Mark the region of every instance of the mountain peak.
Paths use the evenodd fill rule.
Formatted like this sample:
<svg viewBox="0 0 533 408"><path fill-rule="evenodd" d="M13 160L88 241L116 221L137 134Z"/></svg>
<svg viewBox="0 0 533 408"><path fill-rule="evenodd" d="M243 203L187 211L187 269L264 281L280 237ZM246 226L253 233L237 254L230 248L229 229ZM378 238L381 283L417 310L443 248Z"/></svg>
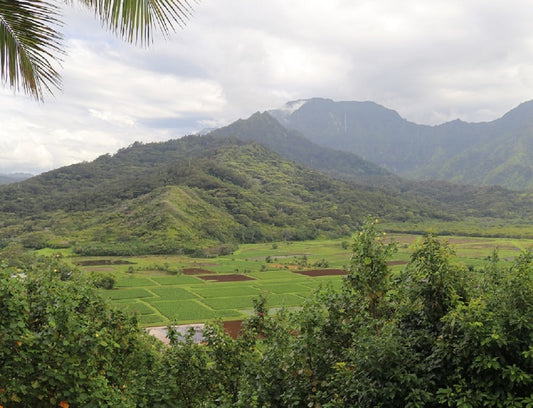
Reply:
<svg viewBox="0 0 533 408"><path fill-rule="evenodd" d="M217 137L235 137L240 140L259 143L275 151L288 159L321 171L353 177L361 177L381 175L390 175L387 171L374 164L367 161L352 153L339 151L315 144L303 136L297 131L288 129L268 112L256 112L247 119L241 119L228 126L218 129L211 134Z"/></svg>
<svg viewBox="0 0 533 408"><path fill-rule="evenodd" d="M533 122L533 99L522 103L515 108L506 113L500 120L509 121L517 121L521 123L526 122Z"/></svg>

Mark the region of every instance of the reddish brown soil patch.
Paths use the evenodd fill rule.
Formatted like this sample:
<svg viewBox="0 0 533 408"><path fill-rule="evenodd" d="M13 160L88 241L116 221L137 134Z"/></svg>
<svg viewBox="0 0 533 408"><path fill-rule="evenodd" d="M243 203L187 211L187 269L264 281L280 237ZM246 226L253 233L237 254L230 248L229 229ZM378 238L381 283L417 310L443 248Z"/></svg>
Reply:
<svg viewBox="0 0 533 408"><path fill-rule="evenodd" d="M316 269L318 270L314 270L296 271L296 273L297 273L312 277L323 276L345 275L346 273L347 272L341 269Z"/></svg>
<svg viewBox="0 0 533 408"><path fill-rule="evenodd" d="M199 268L187 268L183 269L183 274L188 275L194 275L207 274L211 274L214 272L205 269Z"/></svg>
<svg viewBox="0 0 533 408"><path fill-rule="evenodd" d="M226 333L230 335L232 338L236 339L238 336L242 327L242 324L243 320L236 320L232 321L224 321L223 323L223 327Z"/></svg>
<svg viewBox="0 0 533 408"><path fill-rule="evenodd" d="M210 281L223 282L229 282L244 281L255 280L254 278L247 276L239 274L223 274L221 275L207 275L197 276L200 278L204 280Z"/></svg>
<svg viewBox="0 0 533 408"><path fill-rule="evenodd" d="M401 260L397 260L395 261L389 261L386 263L390 266L400 265L404 265L408 263L409 262Z"/></svg>

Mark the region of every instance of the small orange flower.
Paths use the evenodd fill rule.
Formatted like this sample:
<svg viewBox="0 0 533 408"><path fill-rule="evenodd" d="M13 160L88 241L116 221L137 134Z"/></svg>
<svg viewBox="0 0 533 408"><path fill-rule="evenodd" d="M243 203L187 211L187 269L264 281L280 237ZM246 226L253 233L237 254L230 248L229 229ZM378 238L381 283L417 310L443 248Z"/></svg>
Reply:
<svg viewBox="0 0 533 408"><path fill-rule="evenodd" d="M60 407L63 408L69 408L69 403L66 401L61 401L59 404Z"/></svg>

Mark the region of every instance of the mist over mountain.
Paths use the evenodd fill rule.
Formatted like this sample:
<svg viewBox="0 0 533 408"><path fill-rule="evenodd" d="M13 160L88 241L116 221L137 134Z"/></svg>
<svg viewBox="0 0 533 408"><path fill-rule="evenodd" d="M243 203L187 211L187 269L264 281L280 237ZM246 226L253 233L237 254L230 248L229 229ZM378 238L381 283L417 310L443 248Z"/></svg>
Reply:
<svg viewBox="0 0 533 408"><path fill-rule="evenodd" d="M3 184L8 184L24 180L29 178L33 176L32 174L26 173L11 173L7 174L0 174L0 185Z"/></svg>
<svg viewBox="0 0 533 408"><path fill-rule="evenodd" d="M336 102L328 99L314 98L292 102L280 109L269 111L285 128L297 131L314 143L335 149L352 152L400 176L416 179L437 179L476 185L498 185L514 189L533 189L533 101L523 103L500 118L491 122L469 123L457 120L434 126L416 124L403 118L396 112L372 102Z"/></svg>

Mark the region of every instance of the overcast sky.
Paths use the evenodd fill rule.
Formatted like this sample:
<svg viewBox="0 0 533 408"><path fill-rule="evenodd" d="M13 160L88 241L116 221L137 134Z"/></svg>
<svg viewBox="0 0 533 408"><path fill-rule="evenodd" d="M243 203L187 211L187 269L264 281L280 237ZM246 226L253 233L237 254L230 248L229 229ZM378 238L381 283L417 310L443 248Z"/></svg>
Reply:
<svg viewBox="0 0 533 408"><path fill-rule="evenodd" d="M187 26L165 40L161 38L147 49L125 44L103 30L91 13L79 7L65 9L65 44L67 52L62 65L63 89L48 97L43 104L5 88L0 88L0 173L23 172L37 173L84 160L89 161L104 153L112 153L137 141L162 141L183 136L205 128L225 125L256 112L279 107L292 100L314 97L325 97L337 100L373 101L397 111L402 117L417 123L434 125L458 118L471 122L494 120L521 103L533 99L533 7L530 0L301 0L200 0Z"/></svg>

